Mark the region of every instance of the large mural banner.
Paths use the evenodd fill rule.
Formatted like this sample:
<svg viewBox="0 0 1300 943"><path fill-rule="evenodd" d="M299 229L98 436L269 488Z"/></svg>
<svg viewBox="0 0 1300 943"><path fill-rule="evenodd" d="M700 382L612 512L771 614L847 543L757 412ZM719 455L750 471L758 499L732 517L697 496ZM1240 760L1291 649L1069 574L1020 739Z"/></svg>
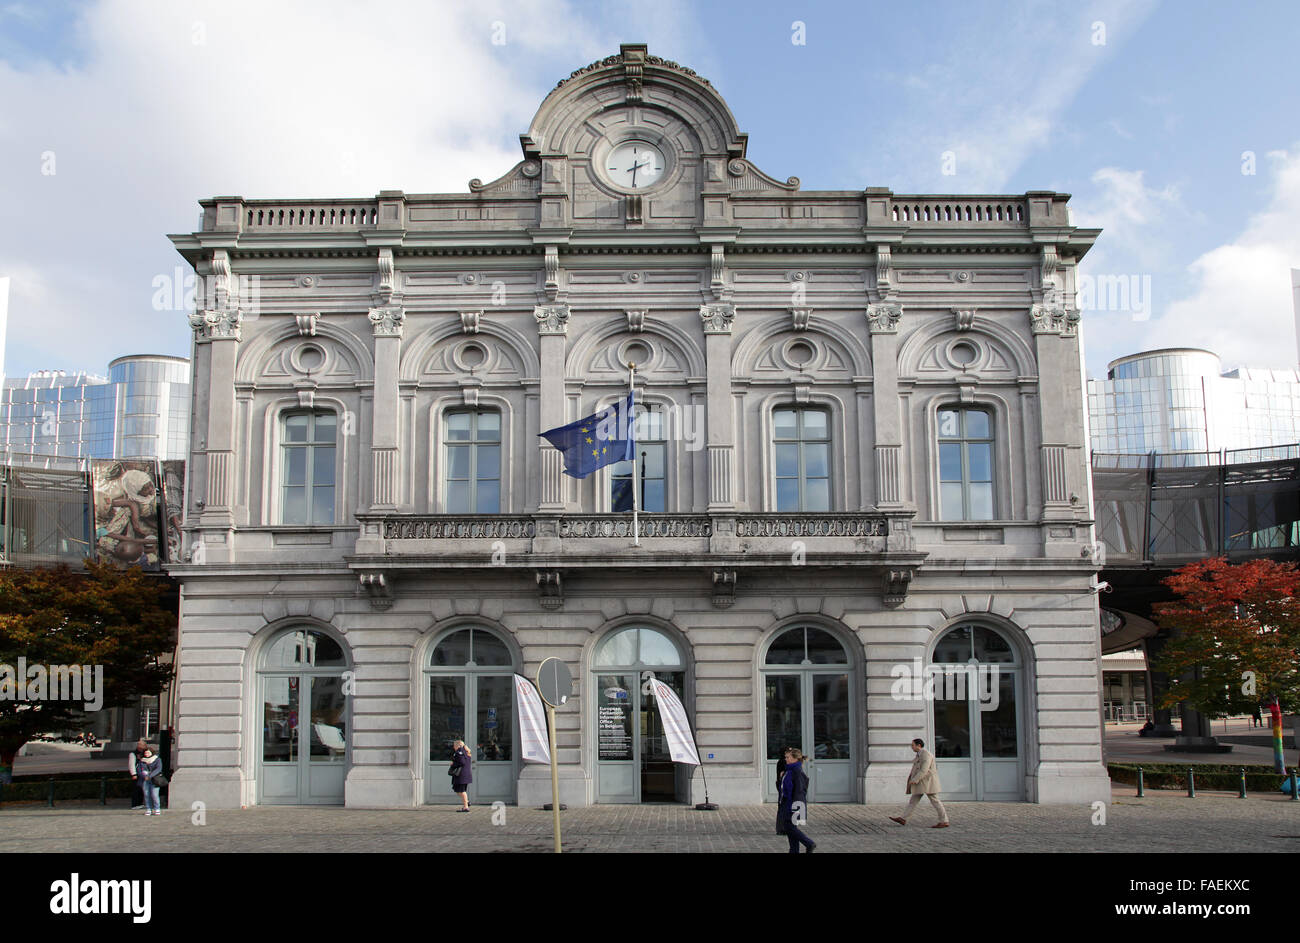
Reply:
<svg viewBox="0 0 1300 943"><path fill-rule="evenodd" d="M94 510L94 534L97 559L123 565L138 565L147 569L160 569L160 505L156 462L149 460L95 460L91 463Z"/></svg>
<svg viewBox="0 0 1300 943"><path fill-rule="evenodd" d="M165 535L166 562L173 563L184 562L184 546L182 530L184 501L185 460L170 460L161 462L163 485L163 524Z"/></svg>

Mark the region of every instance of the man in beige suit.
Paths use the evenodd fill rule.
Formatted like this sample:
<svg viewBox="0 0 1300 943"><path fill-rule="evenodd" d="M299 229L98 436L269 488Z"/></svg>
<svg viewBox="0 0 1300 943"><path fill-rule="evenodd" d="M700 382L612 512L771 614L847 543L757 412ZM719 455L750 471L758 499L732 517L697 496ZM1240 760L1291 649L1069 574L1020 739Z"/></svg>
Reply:
<svg viewBox="0 0 1300 943"><path fill-rule="evenodd" d="M938 814L939 822L931 828L948 828L949 823L945 808L937 796L941 789L933 755L924 748L924 741L918 738L913 740L911 745L915 758L908 776L906 792L911 796L907 809L902 817L892 816L891 820L901 825L906 825L908 819L919 803L922 795L927 796Z"/></svg>

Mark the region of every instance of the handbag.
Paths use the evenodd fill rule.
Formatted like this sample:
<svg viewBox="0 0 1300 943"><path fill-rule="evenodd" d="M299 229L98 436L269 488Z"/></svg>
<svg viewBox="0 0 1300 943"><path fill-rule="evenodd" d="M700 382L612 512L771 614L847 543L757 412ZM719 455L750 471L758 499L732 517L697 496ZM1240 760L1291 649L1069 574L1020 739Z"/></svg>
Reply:
<svg viewBox="0 0 1300 943"><path fill-rule="evenodd" d="M169 781L161 772L152 776L149 781L151 784L157 787L164 787L168 785Z"/></svg>

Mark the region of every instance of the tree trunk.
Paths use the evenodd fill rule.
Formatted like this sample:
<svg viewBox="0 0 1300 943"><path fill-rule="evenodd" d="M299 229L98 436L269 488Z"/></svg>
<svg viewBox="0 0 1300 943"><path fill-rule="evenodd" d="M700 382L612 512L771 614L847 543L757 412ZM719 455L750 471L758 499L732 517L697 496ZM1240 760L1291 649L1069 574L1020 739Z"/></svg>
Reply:
<svg viewBox="0 0 1300 943"><path fill-rule="evenodd" d="M0 784L7 784L12 783L12 769L14 760L21 746L15 747L8 745L0 746Z"/></svg>

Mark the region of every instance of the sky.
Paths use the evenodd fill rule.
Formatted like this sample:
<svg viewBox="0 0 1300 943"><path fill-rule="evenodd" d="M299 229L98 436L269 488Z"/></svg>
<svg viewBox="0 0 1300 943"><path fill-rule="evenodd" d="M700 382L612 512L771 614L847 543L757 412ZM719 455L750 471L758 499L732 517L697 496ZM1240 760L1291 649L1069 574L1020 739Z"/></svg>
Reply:
<svg viewBox="0 0 1300 943"><path fill-rule="evenodd" d="M857 2L551 0L435 2L0 0L0 291L8 280L7 376L48 368L103 374L115 356L137 353L189 355L190 335L183 302L184 264L165 236L197 228L200 198L367 197L383 189L465 193L470 178L494 179L520 160L518 137L557 80L632 41L695 70L714 83L749 136L749 158L774 178L799 177L806 190L886 186L898 193L1070 192L1073 223L1104 231L1080 267L1088 374L1102 378L1111 359L1158 346L1205 347L1231 366L1296 367L1297 349L1290 269L1300 264L1300 4L1279 2Z"/></svg>

